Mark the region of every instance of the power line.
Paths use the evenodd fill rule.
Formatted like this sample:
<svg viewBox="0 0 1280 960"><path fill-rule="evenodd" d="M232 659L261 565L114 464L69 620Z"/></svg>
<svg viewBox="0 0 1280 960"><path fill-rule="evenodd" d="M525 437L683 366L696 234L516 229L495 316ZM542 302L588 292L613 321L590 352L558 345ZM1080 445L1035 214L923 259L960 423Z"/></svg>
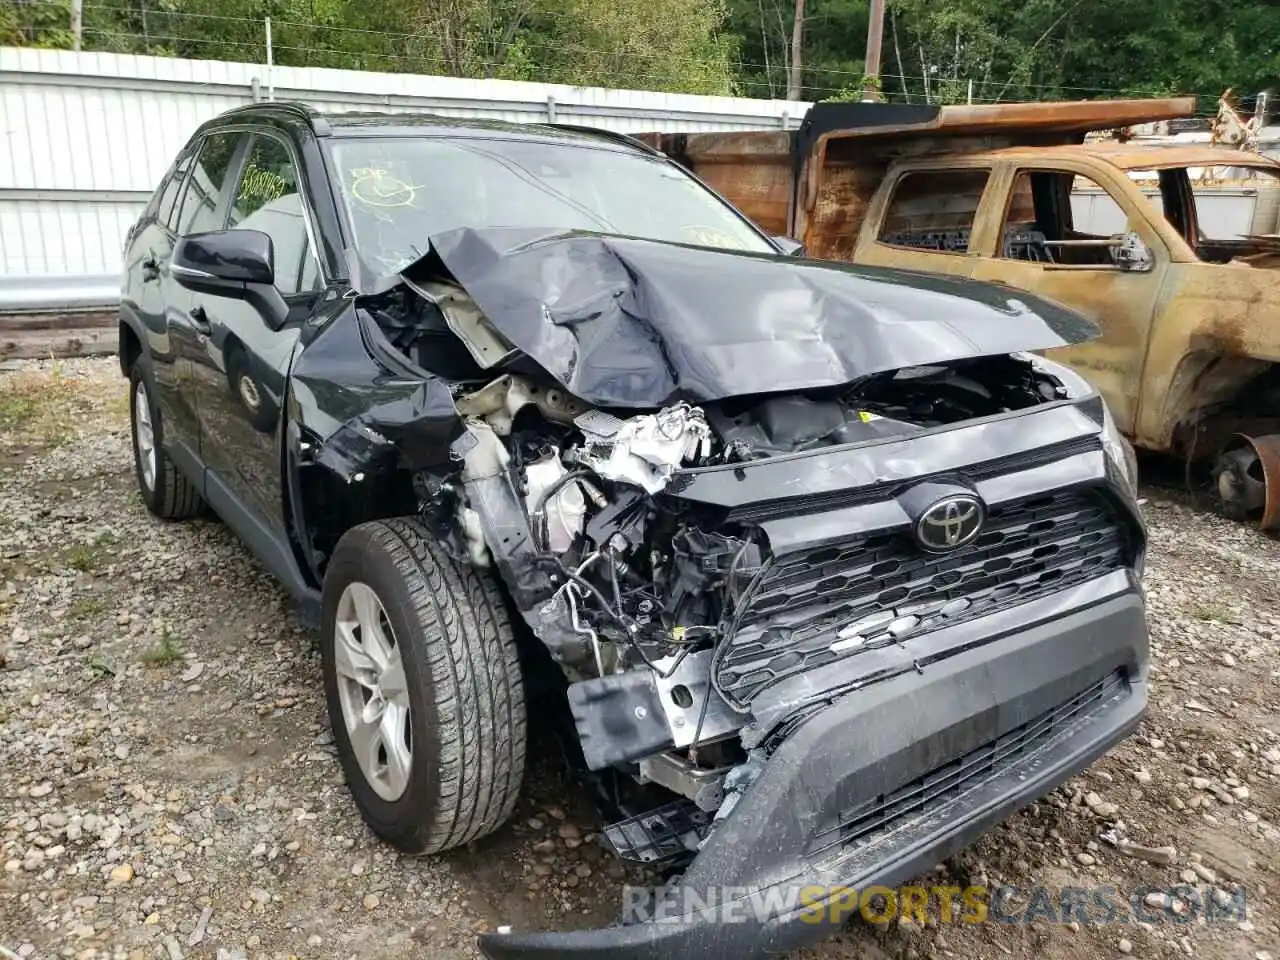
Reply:
<svg viewBox="0 0 1280 960"><path fill-rule="evenodd" d="M613 51L586 44L562 44L539 42L538 48L570 57L583 54L624 55L631 60L686 64L733 72L732 82L736 87L775 90L783 83L751 78L750 73L769 75L770 65L735 59L674 57L662 51ZM265 42L180 35L172 31L173 21L213 21L244 24L258 30L264 25L261 19L223 14L159 10L146 12L151 17L168 23L168 33L142 33L85 26L84 33L119 40L134 40L149 43L172 43L265 50ZM455 69L459 61L426 53L397 53L380 50L352 50L329 46L311 46L285 43L273 45L273 49L309 56L358 57L365 61L405 64L436 64ZM423 33L411 33L313 23L303 21L274 19L272 24L335 34L372 36L391 41L420 42L428 37ZM1035 96L1041 100L1047 91L1118 95L1132 95L1122 89L1058 84L1041 84ZM955 84L967 84L967 78L945 78L907 74L881 73L882 81ZM818 66L809 68L810 75L822 78L843 77L862 79L863 72ZM483 51L521 46L519 41L472 39L463 41L469 47ZM505 60L472 55L462 58L468 66L493 71L508 66ZM139 16L139 9L109 4L87 3L83 10ZM806 84L805 91L814 94L838 94L850 89L850 84L828 86L820 84ZM981 84L973 103L996 103L1006 99L980 95L998 83ZM672 77L648 72L639 74L628 72L630 78L668 83ZM613 78L607 67L584 68L586 76L602 78L606 83ZM26 0L28 5L67 8L61 0ZM1204 93L1193 92L1185 95L1216 100L1220 92ZM900 95L884 89L883 94L891 98ZM586 24L599 25L606 21L586 20Z"/></svg>
<svg viewBox="0 0 1280 960"><path fill-rule="evenodd" d="M394 54L376 51L351 51L338 48L302 46L287 44L273 44L273 50L350 58L355 57L372 61L391 61L415 64L430 63L452 65L452 61L445 58L426 55ZM265 42L210 39L160 34L142 34L85 27L85 33L109 38L144 40L157 43L191 43L209 45L221 45L258 50L265 50ZM613 76L607 67L584 68L585 76L606 82ZM654 74L628 72L629 79L669 82L670 77ZM472 66L499 68L505 65L502 61L473 60ZM819 88L821 92L838 93L838 88ZM768 85L762 81L745 81L749 84Z"/></svg>
<svg viewBox="0 0 1280 960"><path fill-rule="evenodd" d="M426 34L333 25L286 19L273 18L273 24L299 27L309 30L373 36L389 39L421 40ZM662 59L668 62L683 62L714 65L726 61L731 67L765 70L769 65L740 59L723 61L711 58L673 57L662 51L645 52L628 50L626 56L642 59ZM263 19L219 14L159 10L150 12L152 16L237 22L261 28ZM1054 89L1080 92L1126 94L1125 90L1114 88L1053 84ZM585 51L597 52L600 48L581 44L571 45L540 43L541 47L558 52L577 53ZM940 79L947 82L966 82L967 77L949 81L945 78L912 74L882 74L884 78L936 82ZM463 44L509 48L521 46L519 41L464 39ZM816 73L860 78L865 75L860 71L818 66L810 69ZM84 9L136 14L140 11L133 8L106 4L87 4ZM34 5L65 7L61 0L27 0ZM607 21L580 18L577 22L604 26ZM1187 95L1219 96L1219 92Z"/></svg>

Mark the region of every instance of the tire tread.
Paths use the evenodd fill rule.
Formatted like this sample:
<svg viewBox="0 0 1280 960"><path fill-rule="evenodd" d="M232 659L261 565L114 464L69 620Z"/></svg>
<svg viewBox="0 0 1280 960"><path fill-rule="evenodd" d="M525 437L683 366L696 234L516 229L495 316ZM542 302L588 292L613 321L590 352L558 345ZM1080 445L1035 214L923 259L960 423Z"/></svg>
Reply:
<svg viewBox="0 0 1280 960"><path fill-rule="evenodd" d="M526 744L526 721L523 685L516 643L504 598L491 574L453 560L416 517L369 522L356 528L381 547L403 577L419 639L438 716L435 734L439 751L436 801L432 815L388 838L402 849L433 854L462 845L493 831L512 815L523 779Z"/></svg>
<svg viewBox="0 0 1280 960"><path fill-rule="evenodd" d="M140 492L148 508L153 515L166 520L185 520L199 516L205 509L204 499L193 484L165 453L163 446L163 426L160 412L154 400L154 379L148 375L147 366L139 359L130 372L130 398L129 408L131 437ZM155 488L149 491L143 484L141 466L139 461L133 405L136 401L136 384L140 380L145 384L150 404L156 460Z"/></svg>

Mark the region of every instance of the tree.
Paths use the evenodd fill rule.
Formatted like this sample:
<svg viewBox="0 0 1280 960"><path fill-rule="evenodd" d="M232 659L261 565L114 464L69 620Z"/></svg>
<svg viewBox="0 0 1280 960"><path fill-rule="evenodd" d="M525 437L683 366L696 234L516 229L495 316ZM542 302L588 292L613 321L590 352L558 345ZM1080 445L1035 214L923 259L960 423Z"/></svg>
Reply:
<svg viewBox="0 0 1280 960"><path fill-rule="evenodd" d="M790 45L786 100L800 100L802 91L804 23L805 0L794 0L794 11Z"/></svg>
<svg viewBox="0 0 1280 960"><path fill-rule="evenodd" d="M85 49L257 62L266 58L263 17L272 17L275 61L281 64L521 79L776 98L823 99L843 92L853 98L863 82L868 0L273 0L113 0L84 5ZM947 103L973 96L976 102L1189 93L1203 95L1207 110L1227 86L1249 93L1280 86L1280 22L1273 0L1023 0L1008 5L983 0L888 0L882 91L890 99ZM0 43L70 48L70 0L0 0Z"/></svg>
<svg viewBox="0 0 1280 960"><path fill-rule="evenodd" d="M731 37L722 32L726 12L719 0L554 0L532 17L522 37L531 71L538 79L577 84L711 94L734 93L734 77L731 60L735 47Z"/></svg>

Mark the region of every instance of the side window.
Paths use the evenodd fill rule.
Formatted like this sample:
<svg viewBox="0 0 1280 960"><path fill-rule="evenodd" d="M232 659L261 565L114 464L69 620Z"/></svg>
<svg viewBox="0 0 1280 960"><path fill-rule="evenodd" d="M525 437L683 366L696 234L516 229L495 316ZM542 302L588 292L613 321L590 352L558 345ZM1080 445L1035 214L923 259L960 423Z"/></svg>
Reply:
<svg viewBox="0 0 1280 960"><path fill-rule="evenodd" d="M289 151L281 141L269 136L259 135L254 139L237 188L230 214L230 228L259 230L272 238L274 251L275 283L282 295L313 291L320 288L319 270L310 248L301 197L298 191L298 173Z"/></svg>
<svg viewBox="0 0 1280 960"><path fill-rule="evenodd" d="M1090 237L1105 237L1125 232L1128 227L1128 217L1118 202L1102 187L1089 177L1077 175L1069 179L1071 195L1070 201L1071 219L1066 226L1077 233ZM1066 175L1060 174L1064 179Z"/></svg>
<svg viewBox="0 0 1280 960"><path fill-rule="evenodd" d="M212 134L204 139L196 162L189 177L178 212L175 230L181 235L220 229L223 225L218 214L219 201L227 187L228 174L237 149L245 135L236 133Z"/></svg>
<svg viewBox="0 0 1280 960"><path fill-rule="evenodd" d="M1077 267L1114 267L1135 251L1121 252L1124 245L1114 240L1129 231L1128 214L1108 190L1089 177L1069 171L1030 170L1020 172L1015 180L1004 225L1001 258Z"/></svg>
<svg viewBox="0 0 1280 960"><path fill-rule="evenodd" d="M921 171L908 173L898 180L888 204L878 238L880 242L896 246L950 253L967 253L978 208L991 171L966 169Z"/></svg>
<svg viewBox="0 0 1280 960"><path fill-rule="evenodd" d="M161 182L146 209L146 216L153 216L160 222L172 226L171 221L173 217L175 204L185 177L190 168L195 153L194 146L188 145L182 151Z"/></svg>

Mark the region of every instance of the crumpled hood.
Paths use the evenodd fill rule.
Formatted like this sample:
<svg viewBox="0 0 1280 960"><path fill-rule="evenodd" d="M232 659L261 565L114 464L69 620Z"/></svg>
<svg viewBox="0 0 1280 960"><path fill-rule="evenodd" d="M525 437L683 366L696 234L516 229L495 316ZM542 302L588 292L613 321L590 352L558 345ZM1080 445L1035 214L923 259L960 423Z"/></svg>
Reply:
<svg viewBox="0 0 1280 960"><path fill-rule="evenodd" d="M623 237L539 230L463 228L430 237L432 251L502 334L582 400L602 406L659 407L679 398L702 402L736 396L837 386L880 371L967 358L1057 347L1095 337L1099 331L1088 320L1060 306L1021 291L945 276L711 249Z"/></svg>

